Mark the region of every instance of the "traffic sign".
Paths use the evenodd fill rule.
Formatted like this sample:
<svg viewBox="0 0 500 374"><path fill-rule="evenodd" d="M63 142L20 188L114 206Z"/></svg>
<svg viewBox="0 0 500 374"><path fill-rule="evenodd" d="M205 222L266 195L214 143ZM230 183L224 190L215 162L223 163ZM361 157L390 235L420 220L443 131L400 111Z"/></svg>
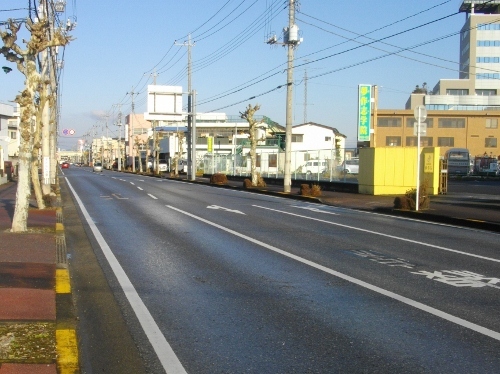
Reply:
<svg viewBox="0 0 500 374"><path fill-rule="evenodd" d="M71 135L75 135L76 131L73 129L63 129L62 132L63 135L66 136Z"/></svg>
<svg viewBox="0 0 500 374"><path fill-rule="evenodd" d="M419 123L415 121L414 126L413 133L416 137L417 135L426 136L427 124L426 122L421 122L419 127Z"/></svg>
<svg viewBox="0 0 500 374"><path fill-rule="evenodd" d="M426 120L427 116L427 112L425 106L421 105L418 105L414 110L414 118L418 121L423 122Z"/></svg>

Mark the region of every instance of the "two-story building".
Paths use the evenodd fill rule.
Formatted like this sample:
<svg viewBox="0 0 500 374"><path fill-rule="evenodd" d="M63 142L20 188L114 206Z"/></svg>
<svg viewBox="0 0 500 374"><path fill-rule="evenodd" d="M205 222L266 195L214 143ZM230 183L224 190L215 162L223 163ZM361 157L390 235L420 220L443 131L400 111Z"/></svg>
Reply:
<svg viewBox="0 0 500 374"><path fill-rule="evenodd" d="M223 113L199 113L196 117L196 147L197 163L212 164L214 170L226 169L235 171L249 169L249 159L245 157L250 152L249 129L248 122L239 116L230 116ZM346 137L335 128L311 122L295 126L292 130L291 169L296 170L308 161L314 159L328 160L333 167L340 163L345 158L351 158L350 151L346 156L345 145ZM145 120L142 114L134 114L134 123L130 124L130 116L126 116L126 132L129 139L132 135L142 142L148 141L148 155L154 155L153 137L158 136L157 147L161 157L168 160L178 155L180 149L180 158L187 158L187 124L185 116L181 122L170 122L158 121L157 127L153 128L152 123ZM257 126L257 164L258 170L268 173L274 173L283 172L285 153L285 128L272 120L268 117L259 115L254 118L260 122ZM142 159L147 158L146 152L142 152ZM179 132L183 132L180 139Z"/></svg>

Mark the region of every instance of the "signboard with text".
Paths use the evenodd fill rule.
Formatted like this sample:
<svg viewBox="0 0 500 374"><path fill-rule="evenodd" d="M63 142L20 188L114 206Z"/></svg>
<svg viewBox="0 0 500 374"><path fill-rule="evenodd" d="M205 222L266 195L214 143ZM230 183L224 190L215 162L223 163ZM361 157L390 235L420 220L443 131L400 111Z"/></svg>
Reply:
<svg viewBox="0 0 500 374"><path fill-rule="evenodd" d="M358 88L358 141L370 141L371 115L371 99L372 85L359 85Z"/></svg>

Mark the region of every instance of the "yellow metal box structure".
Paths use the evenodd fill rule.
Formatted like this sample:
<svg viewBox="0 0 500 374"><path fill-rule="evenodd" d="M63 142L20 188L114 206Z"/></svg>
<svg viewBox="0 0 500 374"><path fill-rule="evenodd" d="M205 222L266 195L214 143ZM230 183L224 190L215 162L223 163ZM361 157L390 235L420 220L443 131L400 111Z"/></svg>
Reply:
<svg viewBox="0 0 500 374"><path fill-rule="evenodd" d="M401 195L406 193L409 189L416 188L417 178L416 179L417 163L417 147L378 147L376 148L362 148L359 155L360 163L360 169L358 178L359 188L359 193L373 195ZM424 147L420 149L420 185L427 184L427 193L431 195L438 194L439 188L440 166L439 168L440 152L439 147Z"/></svg>

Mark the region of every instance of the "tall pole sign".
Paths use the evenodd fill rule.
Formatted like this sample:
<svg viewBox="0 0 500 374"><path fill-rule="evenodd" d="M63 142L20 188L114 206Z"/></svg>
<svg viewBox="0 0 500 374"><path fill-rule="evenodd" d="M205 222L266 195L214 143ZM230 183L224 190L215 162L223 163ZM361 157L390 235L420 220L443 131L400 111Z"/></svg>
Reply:
<svg viewBox="0 0 500 374"><path fill-rule="evenodd" d="M427 116L427 112L425 106L420 105L415 108L414 112L414 116L417 121L416 125L417 139L417 159L416 182L416 211L420 210L419 209L419 201L420 195L419 197L420 177L420 143L421 135L426 135L426 124L422 125L425 120L426 120Z"/></svg>
<svg viewBox="0 0 500 374"><path fill-rule="evenodd" d="M358 140L363 142L370 141L371 115L371 99L372 85L359 85L358 88Z"/></svg>

